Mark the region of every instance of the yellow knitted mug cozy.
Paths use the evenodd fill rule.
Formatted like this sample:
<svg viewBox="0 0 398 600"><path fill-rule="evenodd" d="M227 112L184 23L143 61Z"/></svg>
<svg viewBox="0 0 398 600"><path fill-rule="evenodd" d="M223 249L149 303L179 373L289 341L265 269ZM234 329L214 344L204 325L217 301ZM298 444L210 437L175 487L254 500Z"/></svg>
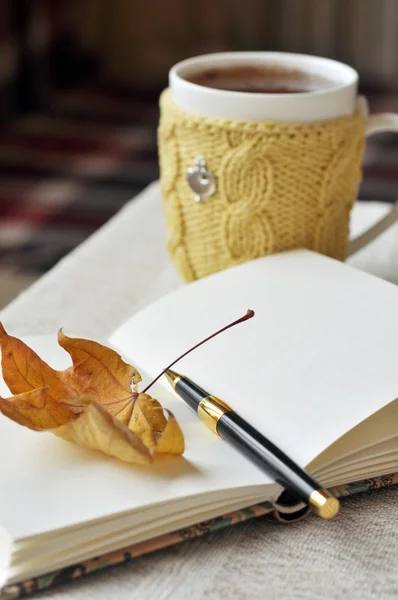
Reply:
<svg viewBox="0 0 398 600"><path fill-rule="evenodd" d="M168 249L179 272L186 280L191 281L240 263L265 255L296 248L307 248L343 260L346 255L349 227L349 214L356 197L360 181L365 132L364 118L358 110L353 116L315 123L295 124L208 118L183 111L172 100L170 90L165 90L160 99L161 113L159 132L159 147L162 193L168 231ZM215 180L215 193L197 203L187 179L187 173L201 155Z"/></svg>

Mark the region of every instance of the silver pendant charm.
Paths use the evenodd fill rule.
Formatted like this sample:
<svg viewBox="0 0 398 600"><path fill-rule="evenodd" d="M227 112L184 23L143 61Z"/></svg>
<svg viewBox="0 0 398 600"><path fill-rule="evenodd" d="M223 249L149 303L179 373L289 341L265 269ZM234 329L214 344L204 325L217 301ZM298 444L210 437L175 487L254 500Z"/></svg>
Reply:
<svg viewBox="0 0 398 600"><path fill-rule="evenodd" d="M187 169L187 180L191 188L195 193L194 202L199 202L204 198L211 196L216 190L216 183L214 175L206 168L206 162L203 157L197 157L195 160L195 167Z"/></svg>

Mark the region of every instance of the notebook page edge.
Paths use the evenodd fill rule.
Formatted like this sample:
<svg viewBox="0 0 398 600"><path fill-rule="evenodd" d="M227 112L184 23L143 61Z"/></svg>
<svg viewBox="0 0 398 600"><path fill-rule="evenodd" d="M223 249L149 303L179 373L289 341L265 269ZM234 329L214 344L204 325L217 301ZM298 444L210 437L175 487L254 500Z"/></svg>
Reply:
<svg viewBox="0 0 398 600"><path fill-rule="evenodd" d="M131 542L131 540L124 543L117 542L117 543L108 545L105 554L128 546L132 543L137 544L150 540L168 533L172 533L180 529L194 525L203 521L236 511L241 510L263 501L259 496L253 496L243 501L242 499L230 502L226 501L219 505L214 509L207 510L205 513L201 512L197 512L190 517L180 519L176 525L172 524L163 525L156 534L151 531L149 535L144 533L136 537L137 541ZM97 552L91 549L66 560L61 560L51 566L51 570L66 567L70 565L76 564L76 562L90 559L102 549L97 546ZM47 567L39 567L39 566L27 573L15 572L1 585L17 583L22 579L38 576L47 572Z"/></svg>

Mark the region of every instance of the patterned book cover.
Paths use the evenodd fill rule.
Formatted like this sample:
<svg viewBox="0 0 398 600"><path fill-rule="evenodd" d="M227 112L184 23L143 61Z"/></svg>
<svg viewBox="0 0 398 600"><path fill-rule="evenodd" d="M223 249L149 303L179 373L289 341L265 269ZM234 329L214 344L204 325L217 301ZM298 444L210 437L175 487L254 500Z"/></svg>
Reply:
<svg viewBox="0 0 398 600"><path fill-rule="evenodd" d="M59 584L68 584L81 577L109 567L132 561L136 558L179 543L192 538L202 536L207 533L240 523L247 520L273 513L276 518L284 523L306 516L310 510L305 510L289 516L279 513L268 501L260 504L224 515L195 525L136 544L103 555L50 573L15 584L6 586L0 590L0 600L15 600L46 589ZM339 498L394 485L398 485L398 473L392 474L334 487L330 489L333 495Z"/></svg>

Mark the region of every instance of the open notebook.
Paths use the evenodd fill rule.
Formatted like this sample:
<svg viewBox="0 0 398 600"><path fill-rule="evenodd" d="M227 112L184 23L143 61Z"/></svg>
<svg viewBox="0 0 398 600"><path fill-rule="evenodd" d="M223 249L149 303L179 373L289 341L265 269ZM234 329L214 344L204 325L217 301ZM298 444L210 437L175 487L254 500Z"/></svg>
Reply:
<svg viewBox="0 0 398 600"><path fill-rule="evenodd" d="M222 334L181 361L176 368L210 392L223 399L301 465L306 467L324 486L331 487L398 472L398 371L396 367L398 342L398 287L328 258L306 251L298 251L259 259L190 284L152 304L119 328L108 341L149 380L183 351L216 329L244 314L249 307L257 312L253 319ZM280 495L282 489L210 432L170 389L163 380L150 393L176 414L186 438L186 451L183 457L158 458L151 467L131 466L94 452L86 451L46 433L37 434L0 416L0 582L9 598L23 590L16 583L103 555L114 558L118 549L134 546L137 554L160 546L170 532L250 506L258 506L246 515L263 514ZM68 367L68 356L57 345L55 336L33 338L25 340L51 365L60 369ZM29 590L57 579L56 574L22 587ZM97 559L90 561L92 571L113 561ZM0 394L8 392L2 383ZM386 479L395 483L395 475Z"/></svg>

